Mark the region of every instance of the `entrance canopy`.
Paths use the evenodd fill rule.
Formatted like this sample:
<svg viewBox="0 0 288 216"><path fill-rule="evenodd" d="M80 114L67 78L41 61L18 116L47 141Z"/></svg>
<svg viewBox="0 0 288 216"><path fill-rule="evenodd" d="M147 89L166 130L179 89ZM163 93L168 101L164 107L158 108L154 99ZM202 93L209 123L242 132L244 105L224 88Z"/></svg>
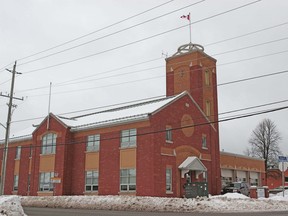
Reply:
<svg viewBox="0 0 288 216"><path fill-rule="evenodd" d="M191 157L188 157L180 164L178 168L181 170L181 177L184 178L185 173L186 173L192 170L193 171L198 171L199 173L206 172L207 170L207 169L198 157L193 156L189 156Z"/></svg>

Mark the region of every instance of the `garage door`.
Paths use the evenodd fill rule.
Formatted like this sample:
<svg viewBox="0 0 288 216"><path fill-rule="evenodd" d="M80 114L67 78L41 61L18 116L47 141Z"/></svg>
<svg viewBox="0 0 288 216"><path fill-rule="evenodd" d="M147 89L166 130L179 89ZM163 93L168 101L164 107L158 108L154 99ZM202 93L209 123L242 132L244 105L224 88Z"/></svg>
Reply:
<svg viewBox="0 0 288 216"><path fill-rule="evenodd" d="M250 172L250 184L253 185L258 186L259 180L259 173L255 172Z"/></svg>
<svg viewBox="0 0 288 216"><path fill-rule="evenodd" d="M221 178L222 188L224 187L231 182L233 182L233 170L223 169L221 169Z"/></svg>
<svg viewBox="0 0 288 216"><path fill-rule="evenodd" d="M236 177L237 175L237 181L239 181L246 182L247 180L247 172L245 171L237 171Z"/></svg>
<svg viewBox="0 0 288 216"><path fill-rule="evenodd" d="M233 175L233 170L223 169L221 169L221 176L224 177L232 177Z"/></svg>

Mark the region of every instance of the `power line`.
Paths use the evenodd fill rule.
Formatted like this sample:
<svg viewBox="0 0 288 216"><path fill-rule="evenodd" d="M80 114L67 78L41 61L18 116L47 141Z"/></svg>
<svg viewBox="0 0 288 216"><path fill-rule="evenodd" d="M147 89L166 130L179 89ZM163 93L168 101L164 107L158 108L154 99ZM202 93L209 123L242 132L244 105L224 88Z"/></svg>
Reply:
<svg viewBox="0 0 288 216"><path fill-rule="evenodd" d="M241 115L229 117L214 121L209 121L205 120L205 122L198 123L196 124L192 124L184 126L177 127L173 127L170 129L174 131L179 130L183 130L181 129L196 127L219 123L236 120L255 116L269 113L274 112L276 112L288 109L288 106L281 106L283 107L273 108L274 109L261 110L256 112L250 113L246 113ZM166 128L164 129L154 130L142 133L138 133L135 135L136 137L143 136L160 133L164 133L166 132ZM81 140L73 142L58 143L57 146L69 145L74 144L86 144L86 138L85 140ZM122 137L119 135L107 138L101 138L101 140L99 141L103 141L119 139ZM41 145L35 145L31 146L23 146L23 148L34 148L41 147ZM10 148L15 148L15 146L13 147L7 147ZM11 140L13 143L13 138Z"/></svg>
<svg viewBox="0 0 288 216"><path fill-rule="evenodd" d="M80 47L91 43L97 41L111 36L128 30L136 27L147 23L166 16L184 9L195 5L201 3L205 1L206 0L201 0L201 1L194 3L191 4L164 14L158 16L147 20L134 25L128 27L120 30L103 36L86 42L64 49L60 51L49 54L45 56L40 57L36 59L32 60L19 64L19 66L24 65L37 61L50 57L55 55L60 54L67 51Z"/></svg>
<svg viewBox="0 0 288 216"><path fill-rule="evenodd" d="M18 59L19 61L22 60L32 57L36 55L41 54L48 51L55 49L59 47L61 47L67 44L69 44L73 42L91 35L96 33L114 26L124 22L128 20L139 16L146 13L163 6L170 3L174 1L175 0L170 0L168 1L153 7L149 9L139 13L126 18L109 25L91 32L87 34L83 35L68 41L57 45L47 49L41 51L30 55L22 58Z"/></svg>
<svg viewBox="0 0 288 216"><path fill-rule="evenodd" d="M133 103L146 101L149 100L155 99L159 98L158 99L162 97L165 97L165 95L161 95L163 96L159 96L151 97L143 99L137 100L126 102L115 104L102 106L100 107L86 109L78 111L75 111L63 113L57 114L60 115L64 115L76 113L81 112L89 111L97 109L101 109L106 108L118 106L125 105ZM12 122L14 123L26 121L41 119L45 118L45 116L41 116L43 117L39 117L27 119L14 121Z"/></svg>
<svg viewBox="0 0 288 216"><path fill-rule="evenodd" d="M222 86L230 84L238 83L241 82L248 81L261 78L273 76L286 73L288 72L288 70L283 70L285 71L280 71L268 74L256 76L248 78L242 79L237 80L224 83L221 83L216 86Z"/></svg>
<svg viewBox="0 0 288 216"><path fill-rule="evenodd" d="M0 69L0 73L4 72L7 67L13 65L14 63L15 62L11 62L11 63L6 65L1 68Z"/></svg>
<svg viewBox="0 0 288 216"><path fill-rule="evenodd" d="M223 86L225 85L237 83L251 80L263 78L264 77L273 76L286 73L288 72L288 70L283 70L285 71L280 71L268 74L242 79L231 81L225 83L221 83L216 86ZM135 82L147 80L158 78L163 76L157 76L159 77L154 77L146 79L138 80L132 82ZM127 103L122 103L120 104L112 105L101 107L99 108L106 108L110 106L113 106L127 104ZM87 111L96 109L98 108L90 108L92 109L88 109L79 111L79 112ZM61 115L69 114L73 113L77 113L78 111L74 111L74 112L58 114ZM108 86L102 86L98 87L88 88L90 89L101 88L106 87ZM146 100L154 98L153 96L152 98L147 98L142 100ZM139 100L136 101L128 102L129 103L138 102ZM200 87L198 88L193 88L192 90L200 89ZM160 96L156 96L156 98L159 97L164 97L164 95ZM119 83L121 84L116 84L119 85L124 83ZM108 85L111 86L116 86L114 85ZM127 83L131 83L129 82L124 82ZM21 122L19 121L14 121L17 122ZM66 93L66 92L62 92L62 93ZM40 117L38 118L42 118L44 117ZM71 91L68 92L69 94ZM34 117L33 119L30 120L34 120ZM79 89L76 90L79 91ZM85 90L87 90L86 88ZM140 101L142 101L141 99Z"/></svg>
<svg viewBox="0 0 288 216"><path fill-rule="evenodd" d="M223 115L232 113L233 112L238 112L247 110L252 109L258 108L266 106L274 105L276 104L288 102L288 99L287 99L285 100L284 100L273 102L268 103L259 105L253 106L248 107L235 110L231 111L227 111L225 112L219 113L219 115Z"/></svg>
<svg viewBox="0 0 288 216"><path fill-rule="evenodd" d="M92 81L119 76L128 75L126 74L131 74L148 70L160 68L164 67L166 66L155 66L157 67L148 68L136 71L129 72L122 74L110 76L102 77L102 78L79 81L72 83L65 84L65 83L70 82L81 79L81 78L75 79L55 84L55 87L64 86L64 85L79 84L77 83ZM229 53L234 52L241 50L247 49L258 46L266 45L270 43L274 43L279 41L286 40L288 39L288 37L287 37L279 39L265 42L264 43L256 44L240 48L233 50L226 51L221 53L218 53L211 56L215 56ZM93 75L87 76L82 78L83 79L90 77L98 76L105 73L105 74L113 72L119 70L135 66L154 61L162 59L162 57L138 63L110 70L99 73L95 75ZM285 51L281 51L274 53L263 55L258 56L244 59L230 62L217 65L220 66L246 61L255 59L269 56L288 52L288 50L283 50ZM20 91L20 92L40 89L47 88L47 86L43 86L43 87L28 89ZM184 61L175 63L175 65L191 61L189 59L188 61ZM197 58L196 60L206 59L208 57L204 56L206 57Z"/></svg>
<svg viewBox="0 0 288 216"><path fill-rule="evenodd" d="M252 45L237 49L233 50L226 51L221 53L213 54L211 55L214 56L221 55L229 53L238 51L246 49L253 48L259 46L266 45L272 43L278 42L280 41L287 40L288 38L288 37L283 37L285 38L282 38L270 41L265 42Z"/></svg>
<svg viewBox="0 0 288 216"><path fill-rule="evenodd" d="M109 87L122 85L127 84L144 81L161 78L166 77L166 73L165 75L160 75L143 79L144 78L141 79L129 81L113 84L99 86L95 87L85 88L74 90L70 90L59 92L55 92L54 95L57 94L73 93L74 92L85 91L93 89L96 89ZM217 84L217 86L221 86L230 84L235 83L237 83L250 80L257 79L265 77L273 76L281 74L284 74L288 72L288 70L282 70L284 71L273 72L268 74L256 76L238 80ZM92 81L99 80L109 78L111 78L111 76L107 77L106 77L95 79ZM34 97L48 95L46 94L43 94L39 95L32 95L29 97ZM35 89L36 88L32 89L31 89L19 91L20 92L30 91ZM130 73L132 72L118 75L119 76L123 75L132 74ZM139 71L134 72L132 73L138 73ZM226 64L221 64L221 66L225 65ZM189 73L189 71L186 71L186 73ZM232 64L228 62L227 64ZM235 63L235 61L231 62L234 63ZM144 70L140 70L141 72ZM77 83L73 83L71 84L75 84ZM159 67L154 67L157 68Z"/></svg>
<svg viewBox="0 0 288 216"><path fill-rule="evenodd" d="M243 34L238 36L232 37L231 38L218 41L210 43L209 43L203 46L209 46L225 42L236 39L247 36L255 34L261 32L275 28L280 27L281 27L288 24L288 22L285 22L283 23L271 26L264 28L254 31Z"/></svg>
<svg viewBox="0 0 288 216"><path fill-rule="evenodd" d="M250 35L264 31L268 30L288 24L288 22L284 22L284 23L279 24L261 29L254 31L246 33L245 34L233 37L219 41L204 45L206 47L208 46L217 44L232 40L236 39ZM103 73L107 73L119 70L130 67L138 65L149 62L155 61L163 58L161 57L162 58L158 58L142 62L126 66L110 70L102 72ZM64 83L70 82L76 80L83 79L91 77L100 75L102 73L99 73L95 75L91 75L79 78L66 81L62 82L63 83L58 83L58 85ZM288 51L281 51L281 52L274 53L276 54L286 52ZM0 85L10 81L11 80L7 80L6 82L0 83ZM43 87L35 88L37 89L44 88L48 88L45 86ZM266 42L265 44L275 42L275 41ZM266 56L273 55L275 54L267 54L269 55L264 55ZM242 48L240 49L244 49L246 48ZM239 61L235 61L235 63L237 62ZM282 40L281 38L280 40ZM257 56L256 58L258 58Z"/></svg>
<svg viewBox="0 0 288 216"><path fill-rule="evenodd" d="M60 66L71 63L98 55L106 53L112 51L129 46L147 40L166 34L180 29L186 27L190 25L188 24L168 30L157 34L131 42L115 47L108 49L92 54L88 55L78 58L63 62L45 67L32 70L24 72L26 74L27 74L43 70ZM238 7L233 8L229 10L216 14L209 17L204 18L194 22L191 22L191 24L194 24L211 19L224 14L249 6L256 3L260 2L262 0L256 0L258 1L254 1L247 4L242 5Z"/></svg>
<svg viewBox="0 0 288 216"><path fill-rule="evenodd" d="M281 72L277 72L270 74L269 74L253 77L248 78L239 80L231 81L226 83L218 84L218 86L230 84L240 82L256 79L264 77L276 75L280 74L287 73L288 71L279 71ZM98 109L96 108L92 108L90 109L89 109L77 111L66 113L58 114L61 115L70 114L74 113L87 111L92 110ZM24 121L40 119L45 118L43 117L36 117L38 118L27 119L23 120L15 121L12 123L16 122L20 122ZM129 103L137 102L154 98L163 97L164 95L160 96L158 96L150 98L148 98L141 100L134 101L128 102ZM100 107L98 108L106 108L112 106L127 104L127 103L122 103L120 104L112 105ZM283 102L285 102L284 100Z"/></svg>

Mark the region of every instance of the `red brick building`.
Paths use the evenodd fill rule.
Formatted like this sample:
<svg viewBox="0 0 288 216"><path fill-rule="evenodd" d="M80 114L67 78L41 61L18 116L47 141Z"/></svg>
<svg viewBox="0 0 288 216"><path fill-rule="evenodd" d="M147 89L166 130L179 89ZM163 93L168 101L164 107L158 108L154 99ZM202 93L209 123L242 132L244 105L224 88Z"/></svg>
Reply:
<svg viewBox="0 0 288 216"><path fill-rule="evenodd" d="M278 169L268 169L267 172L267 185L269 189L273 189L281 186L282 188L283 184L283 172ZM287 168L284 172L284 186L288 186L288 171Z"/></svg>
<svg viewBox="0 0 288 216"><path fill-rule="evenodd" d="M9 146L4 194L34 195L79 195L88 194L111 195L128 194L142 196L163 196L182 197L185 193L184 185L187 181L196 182L208 182L208 189L210 194L219 194L221 190L219 142L216 70L216 60L204 53L203 47L191 43L180 47L172 57L166 59L166 87L167 97L100 111L82 116L75 117L50 115L46 118L34 129L10 140Z"/></svg>
<svg viewBox="0 0 288 216"><path fill-rule="evenodd" d="M265 160L263 159L255 158L237 154L225 152L220 152L220 157L221 177L222 187L226 186L228 183L241 181L242 182L246 182L250 185L257 186L267 186L265 173Z"/></svg>

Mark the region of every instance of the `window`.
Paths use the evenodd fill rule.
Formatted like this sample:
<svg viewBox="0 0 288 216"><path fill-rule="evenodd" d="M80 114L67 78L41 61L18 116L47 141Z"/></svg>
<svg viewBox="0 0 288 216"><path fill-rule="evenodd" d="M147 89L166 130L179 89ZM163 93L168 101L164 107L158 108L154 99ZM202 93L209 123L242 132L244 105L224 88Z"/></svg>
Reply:
<svg viewBox="0 0 288 216"><path fill-rule="evenodd" d="M15 159L20 159L21 153L21 146L17 146L16 150L16 154Z"/></svg>
<svg viewBox="0 0 288 216"><path fill-rule="evenodd" d="M32 157L33 149L32 150L32 145L30 145L29 148L29 157Z"/></svg>
<svg viewBox="0 0 288 216"><path fill-rule="evenodd" d="M132 192L136 191L136 169L121 169L120 172L120 190L125 192Z"/></svg>
<svg viewBox="0 0 288 216"><path fill-rule="evenodd" d="M28 174L28 177L27 188L28 193L30 190L31 178L31 174Z"/></svg>
<svg viewBox="0 0 288 216"><path fill-rule="evenodd" d="M56 134L50 133L48 134L44 136L43 135L42 141L42 145L41 154L55 154L56 146Z"/></svg>
<svg viewBox="0 0 288 216"><path fill-rule="evenodd" d="M167 127L166 128L166 141L171 142L172 142L172 129Z"/></svg>
<svg viewBox="0 0 288 216"><path fill-rule="evenodd" d="M14 191L18 191L18 187L19 177L18 175L14 175L14 180L13 189Z"/></svg>
<svg viewBox="0 0 288 216"><path fill-rule="evenodd" d="M44 172L46 173L42 172L44 173L40 173L39 184L39 191L53 191L53 184L51 180L52 177L54 177L54 172Z"/></svg>
<svg viewBox="0 0 288 216"><path fill-rule="evenodd" d="M288 177L285 177L285 182L288 182Z"/></svg>
<svg viewBox="0 0 288 216"><path fill-rule="evenodd" d="M170 168L166 168L166 192L172 192L172 169Z"/></svg>
<svg viewBox="0 0 288 216"><path fill-rule="evenodd" d="M202 148L207 148L207 136L206 135L202 135Z"/></svg>
<svg viewBox="0 0 288 216"><path fill-rule="evenodd" d="M100 139L100 135L98 134L96 135L94 135L88 136L87 144L86 149L86 151L99 151Z"/></svg>
<svg viewBox="0 0 288 216"><path fill-rule="evenodd" d="M123 148L127 147L131 147L136 146L136 129L131 129L129 130L122 130L121 133L121 147Z"/></svg>
<svg viewBox="0 0 288 216"><path fill-rule="evenodd" d="M98 180L99 176L98 171L86 171L85 177L86 175L85 186L85 191L87 192L98 191Z"/></svg>
<svg viewBox="0 0 288 216"><path fill-rule="evenodd" d="M208 99L206 102L206 115L209 116L211 115L211 103Z"/></svg>
<svg viewBox="0 0 288 216"><path fill-rule="evenodd" d="M210 73L208 69L206 69L205 72L205 84L206 86L210 86Z"/></svg>

